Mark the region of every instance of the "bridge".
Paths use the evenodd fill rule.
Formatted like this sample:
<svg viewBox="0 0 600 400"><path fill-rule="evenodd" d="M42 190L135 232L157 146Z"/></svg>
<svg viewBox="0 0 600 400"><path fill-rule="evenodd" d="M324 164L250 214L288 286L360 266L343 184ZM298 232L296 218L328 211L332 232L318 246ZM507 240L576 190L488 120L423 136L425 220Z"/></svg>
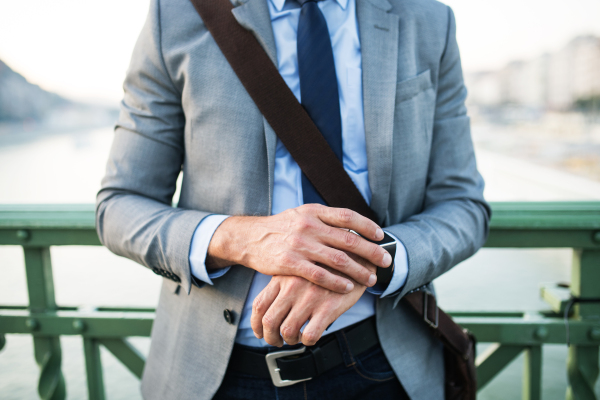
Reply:
<svg viewBox="0 0 600 400"><path fill-rule="evenodd" d="M600 325L600 202L506 202L492 203L493 213L490 236L485 246L493 248L573 248L570 284L556 284L540 288L540 295L549 306L547 310L494 312L455 311L450 314L460 324L474 333L479 343L491 343L477 358L478 389L482 389L519 355L524 353L522 399L540 399L542 386L542 346L550 344L564 344L569 346L567 367L568 384L566 399L597 399L594 389L599 373ZM0 305L0 351L6 344L6 335L20 334L33 336L34 355L39 368L38 393L41 399L65 399L66 385L61 369L62 356L59 338L65 335L76 335L82 337L89 399L105 399L105 394L100 347L104 347L137 377L141 377L145 361L143 356L127 339L133 337L150 337L155 309L148 308L58 305L55 298L50 247L67 245L100 246L95 230L94 205L0 205L0 245L21 245L24 255L29 303L17 306Z"/></svg>

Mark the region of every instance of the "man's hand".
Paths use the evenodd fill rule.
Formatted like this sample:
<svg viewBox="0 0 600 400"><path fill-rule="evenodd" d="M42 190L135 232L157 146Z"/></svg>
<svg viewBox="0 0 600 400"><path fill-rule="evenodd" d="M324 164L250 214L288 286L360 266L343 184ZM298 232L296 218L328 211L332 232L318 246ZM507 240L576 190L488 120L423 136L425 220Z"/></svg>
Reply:
<svg viewBox="0 0 600 400"><path fill-rule="evenodd" d="M274 276L269 284L254 300L251 321L252 328L257 338L263 338L271 345L281 347L284 339L287 344L293 345L301 341L305 345L310 346L316 343L330 324L355 304L365 291L367 286L356 284L352 292L345 294L335 293L309 282L302 278L291 276ZM377 267L366 261L352 255L355 261L360 263L369 271L375 271ZM301 334L300 329L309 319L310 321Z"/></svg>
<svg viewBox="0 0 600 400"><path fill-rule="evenodd" d="M300 277L326 289L339 293L348 293L354 290L354 284L348 277L362 285L372 287L376 282L376 274L352 259L348 254L353 254L377 266L388 267L393 262L390 254L379 246L347 230L353 230L365 237L374 240L381 240L384 236L383 232L377 224L355 212L347 209L332 208L317 204L308 204L268 217L231 217L224 221L215 232L209 246L206 265L209 269L235 264L240 264L267 275L284 275ZM339 271L343 276L336 275L317 264Z"/></svg>

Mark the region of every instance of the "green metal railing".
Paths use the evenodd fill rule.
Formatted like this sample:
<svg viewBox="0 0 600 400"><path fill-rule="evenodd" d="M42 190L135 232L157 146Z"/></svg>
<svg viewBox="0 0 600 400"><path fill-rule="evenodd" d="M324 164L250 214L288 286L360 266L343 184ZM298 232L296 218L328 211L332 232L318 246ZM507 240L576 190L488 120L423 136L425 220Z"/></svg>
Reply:
<svg viewBox="0 0 600 400"><path fill-rule="evenodd" d="M474 333L480 343L493 343L477 360L478 386L482 389L505 367L521 353L525 352L525 367L523 377L523 399L541 399L542 345L547 344L565 344L567 332L563 315L570 307L569 320L568 388L566 399L596 399L594 387L599 374L600 312L600 295L600 202L571 202L567 203L493 203L492 230L485 247L508 248L574 248L569 288L556 286L542 288L540 296L550 304L551 311L529 312L451 312L457 322ZM125 338L137 336L149 337L154 317L154 309L102 307L83 309L59 306L55 302L50 246L67 245L100 245L94 226L94 210L92 205L5 206L0 206L0 245L21 245L24 252L30 306L0 306L0 349L5 346L5 334L31 334L34 339L35 358L41 369L38 390L41 399L65 399L66 390L61 368L61 351L59 339L60 335L78 335L83 338L89 399L105 399L100 348L104 346L136 376L141 377L145 359Z"/></svg>

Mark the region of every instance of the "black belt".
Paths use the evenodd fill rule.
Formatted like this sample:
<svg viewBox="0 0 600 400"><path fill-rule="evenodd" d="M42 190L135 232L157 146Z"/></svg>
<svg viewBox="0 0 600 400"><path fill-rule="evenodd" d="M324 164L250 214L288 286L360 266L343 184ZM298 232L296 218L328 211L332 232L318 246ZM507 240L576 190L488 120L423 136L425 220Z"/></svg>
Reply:
<svg viewBox="0 0 600 400"><path fill-rule="evenodd" d="M230 370L252 375L263 378L271 378L274 385L279 387L291 385L298 382L311 379L340 365L344 362L340 347L335 335L329 335L319 341L315 346L294 348L290 350L285 350L266 353L267 349L263 352L251 350L246 346L235 345L232 354L229 365ZM342 332L353 355L358 355L374 346L379 342L375 325L375 318L371 317L345 329Z"/></svg>

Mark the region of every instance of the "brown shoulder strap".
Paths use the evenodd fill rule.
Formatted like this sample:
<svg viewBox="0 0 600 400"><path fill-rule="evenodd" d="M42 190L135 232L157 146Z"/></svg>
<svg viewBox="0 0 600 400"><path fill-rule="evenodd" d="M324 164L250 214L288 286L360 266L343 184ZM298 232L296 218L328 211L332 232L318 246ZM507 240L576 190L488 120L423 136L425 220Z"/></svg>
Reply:
<svg viewBox="0 0 600 400"><path fill-rule="evenodd" d="M413 292L404 296L403 300L413 308L424 321L434 330L436 334L446 347L450 349L453 353L467 359L473 349L468 335L459 325L454 322L450 316L437 306L436 298L426 290Z"/></svg>
<svg viewBox="0 0 600 400"><path fill-rule="evenodd" d="M234 71L260 111L304 173L327 203L331 206L351 209L375 221L375 214L366 202L314 123L291 91L266 53L252 34L237 23L231 11L233 7L228 0L190 0ZM454 323L451 318L437 307L433 296L427 307L435 311L424 313L423 296L419 291L406 296L406 301L426 321L432 321L429 316L439 314L439 323L431 324L444 344L456 353L464 355L469 347L469 339L460 326Z"/></svg>

